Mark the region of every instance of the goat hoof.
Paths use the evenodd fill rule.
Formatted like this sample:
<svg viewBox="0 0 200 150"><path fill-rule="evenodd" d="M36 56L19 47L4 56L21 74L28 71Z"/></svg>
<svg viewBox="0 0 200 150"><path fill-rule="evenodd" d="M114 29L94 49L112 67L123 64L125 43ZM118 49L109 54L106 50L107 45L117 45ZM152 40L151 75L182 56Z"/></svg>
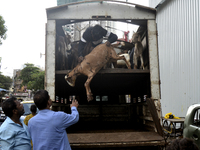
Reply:
<svg viewBox="0 0 200 150"><path fill-rule="evenodd" d="M88 102L93 100L93 96L91 95L87 95L87 100Z"/></svg>

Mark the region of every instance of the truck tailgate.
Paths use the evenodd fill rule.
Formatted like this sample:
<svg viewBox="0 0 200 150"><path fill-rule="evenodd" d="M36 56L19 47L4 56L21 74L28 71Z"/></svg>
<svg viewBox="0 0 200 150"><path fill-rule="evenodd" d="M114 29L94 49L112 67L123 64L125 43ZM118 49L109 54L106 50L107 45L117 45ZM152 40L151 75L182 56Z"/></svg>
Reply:
<svg viewBox="0 0 200 150"><path fill-rule="evenodd" d="M126 147L145 146L143 147L150 146L158 146L163 147L165 144L164 138L156 133L154 132L119 132L115 133L72 133L68 133L68 136L70 144L72 148L90 148L117 147Z"/></svg>

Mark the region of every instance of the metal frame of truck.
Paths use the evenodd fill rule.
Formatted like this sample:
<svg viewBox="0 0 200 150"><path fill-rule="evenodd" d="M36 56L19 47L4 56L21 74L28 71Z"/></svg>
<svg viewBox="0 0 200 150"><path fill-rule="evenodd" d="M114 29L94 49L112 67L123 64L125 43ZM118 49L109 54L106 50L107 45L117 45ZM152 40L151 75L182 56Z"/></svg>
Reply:
<svg viewBox="0 0 200 150"><path fill-rule="evenodd" d="M160 120L161 116L160 95L160 85L159 72L158 55L157 40L156 17L156 10L154 9L131 3L126 2L105 0L105 1L96 0L94 1L85 1L63 5L46 9L47 14L46 35L46 51L45 55L46 59L45 64L46 68L45 83L45 89L49 91L51 99L55 100L56 94L55 83L56 85L56 75L62 74L66 74L68 72L66 70L56 71L55 59L56 38L56 34L62 35L62 25L80 22L85 21L96 20L119 21L138 25L147 27L148 40L149 60L149 71L141 70L130 70L132 71L124 70L125 71L115 69L117 71L110 70L100 71L100 74L118 74L129 74L129 76L137 74L143 74L148 73L150 80L150 91L151 99L149 99L148 106L150 110L152 117L148 120L153 120L155 128L161 136ZM84 147L89 148L93 146L100 147L104 147L123 146L127 145L128 147L135 146L146 146L151 145L158 146L163 146L164 142L161 137L157 142L156 139L152 140L143 139L140 141L122 141L117 143L111 140L109 144L104 140L99 143L95 143L95 141L88 143L81 142L77 143L78 141L78 135L73 135L76 137L71 137L72 139L76 139L74 143L72 142L71 144L76 147ZM60 108L57 110L62 110L63 104L54 104L55 108L57 106ZM86 138L88 135L91 141L93 137L87 133ZM148 117L143 117L144 122ZM146 133L145 132L143 136L144 138ZM129 135L133 138L134 135ZM145 106L141 106L142 108Z"/></svg>

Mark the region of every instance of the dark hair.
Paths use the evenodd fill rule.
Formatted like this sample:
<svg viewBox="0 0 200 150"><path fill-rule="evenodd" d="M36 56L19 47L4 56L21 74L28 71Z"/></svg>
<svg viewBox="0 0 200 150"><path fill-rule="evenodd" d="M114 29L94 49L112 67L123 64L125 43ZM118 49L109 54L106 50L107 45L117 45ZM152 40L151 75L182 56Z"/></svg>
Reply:
<svg viewBox="0 0 200 150"><path fill-rule="evenodd" d="M47 91L45 90L40 90L39 92L38 90L34 96L34 102L36 106L37 106L39 110L44 109L48 106L47 105L49 99L49 95Z"/></svg>
<svg viewBox="0 0 200 150"><path fill-rule="evenodd" d="M165 149L168 150L199 150L198 145L197 147L196 143L194 143L194 140L187 138L183 138L181 139L177 139L172 141L172 143Z"/></svg>
<svg viewBox="0 0 200 150"><path fill-rule="evenodd" d="M15 102L17 100L16 97L12 97L3 102L2 107L3 110L6 116L11 117L13 116L13 110L18 108L17 107L17 106Z"/></svg>
<svg viewBox="0 0 200 150"><path fill-rule="evenodd" d="M102 27L101 26L97 24L97 25L94 26L92 30L93 39L94 38L98 39L102 38L102 32L101 34L102 30L101 31Z"/></svg>
<svg viewBox="0 0 200 150"><path fill-rule="evenodd" d="M30 108L31 112L32 112L36 113L37 109L37 108L33 103L33 106L32 104Z"/></svg>

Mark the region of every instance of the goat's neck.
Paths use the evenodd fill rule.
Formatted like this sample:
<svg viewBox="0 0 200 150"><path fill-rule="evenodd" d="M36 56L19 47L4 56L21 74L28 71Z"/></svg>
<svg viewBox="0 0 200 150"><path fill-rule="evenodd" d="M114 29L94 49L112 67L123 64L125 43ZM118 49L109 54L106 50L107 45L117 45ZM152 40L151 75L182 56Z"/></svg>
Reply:
<svg viewBox="0 0 200 150"><path fill-rule="evenodd" d="M137 41L135 44L135 47L142 47L142 45L141 41Z"/></svg>

